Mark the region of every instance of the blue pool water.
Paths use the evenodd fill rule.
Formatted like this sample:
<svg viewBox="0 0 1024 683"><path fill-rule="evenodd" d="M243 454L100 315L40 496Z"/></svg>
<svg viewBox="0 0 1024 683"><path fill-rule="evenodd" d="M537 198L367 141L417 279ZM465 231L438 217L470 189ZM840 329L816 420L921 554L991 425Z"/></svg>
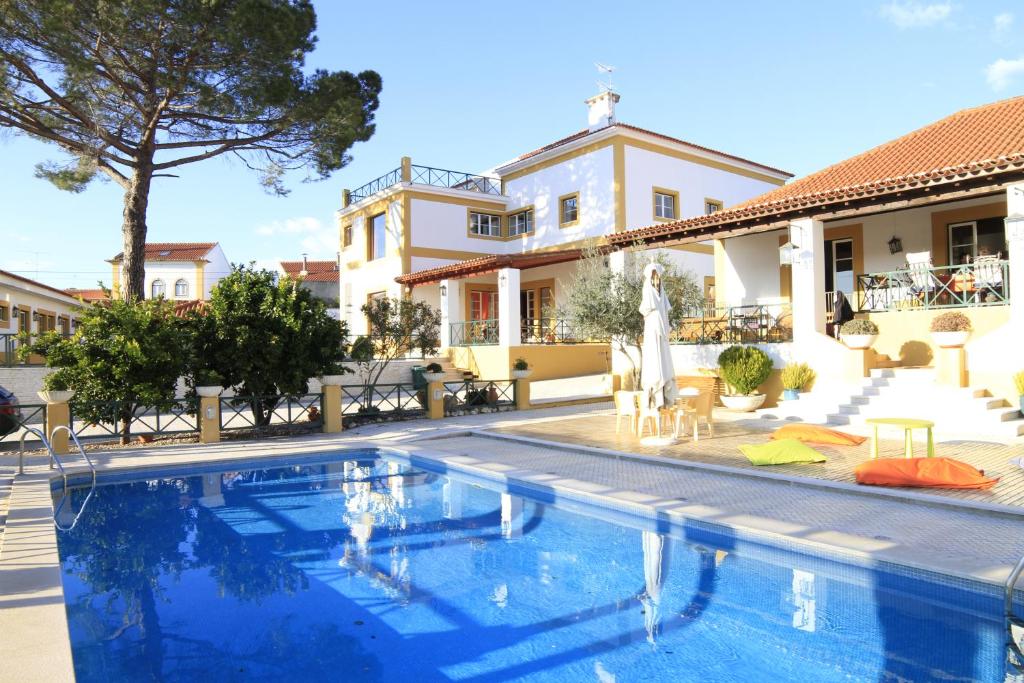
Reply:
<svg viewBox="0 0 1024 683"><path fill-rule="evenodd" d="M72 532L59 534L65 596L78 681L598 681L1004 681L1009 669L999 597L772 548L695 525L677 526L576 503L557 502L551 494L511 495L502 488L367 452L270 469L208 473L98 486ZM81 489L61 514L69 519L87 494Z"/></svg>

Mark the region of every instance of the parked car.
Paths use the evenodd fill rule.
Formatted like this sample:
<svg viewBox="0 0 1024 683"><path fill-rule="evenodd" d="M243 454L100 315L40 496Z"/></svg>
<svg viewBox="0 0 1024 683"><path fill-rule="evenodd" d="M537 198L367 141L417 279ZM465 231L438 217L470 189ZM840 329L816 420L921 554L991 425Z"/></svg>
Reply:
<svg viewBox="0 0 1024 683"><path fill-rule="evenodd" d="M0 386L0 438L17 430L20 424L20 409L18 401L13 393Z"/></svg>

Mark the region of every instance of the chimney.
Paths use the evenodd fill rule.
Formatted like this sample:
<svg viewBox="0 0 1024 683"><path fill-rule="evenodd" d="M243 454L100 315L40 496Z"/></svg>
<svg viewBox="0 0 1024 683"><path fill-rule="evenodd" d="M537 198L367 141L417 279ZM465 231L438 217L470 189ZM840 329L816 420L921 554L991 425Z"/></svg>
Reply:
<svg viewBox="0 0 1024 683"><path fill-rule="evenodd" d="M307 253L302 253L302 259L303 263L302 270L300 274L304 276L308 275L307 260Z"/></svg>
<svg viewBox="0 0 1024 683"><path fill-rule="evenodd" d="M615 105L621 97L616 93L610 90L606 90L584 101L588 108L588 128L591 133L616 123L614 111Z"/></svg>

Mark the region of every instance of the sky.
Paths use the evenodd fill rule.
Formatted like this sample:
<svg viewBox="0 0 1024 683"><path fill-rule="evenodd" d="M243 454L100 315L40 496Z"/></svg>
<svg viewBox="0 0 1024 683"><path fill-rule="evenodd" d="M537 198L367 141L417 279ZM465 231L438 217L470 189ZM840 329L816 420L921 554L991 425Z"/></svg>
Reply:
<svg viewBox="0 0 1024 683"><path fill-rule="evenodd" d="M334 258L338 240L334 213L340 206L341 188L355 188L397 167L403 154L418 164L477 173L586 126L585 99L598 92L596 62L613 65L618 120L793 172L799 177L962 109L1024 93L1024 4L1019 0L964 2L600 2L429 3L394 0L385 4L318 1L318 45L307 61L308 68L379 72L384 83L373 138L352 148L352 162L325 181L303 184L301 173L288 178L288 197L266 195L252 172L225 157L179 168L180 179L155 179L148 208L148 241L218 241L230 261L272 266L278 259ZM60 288L110 285L109 259L121 250L122 190L112 182L95 183L80 195L63 192L33 175L36 163L62 157L57 149L0 128L0 267Z"/></svg>

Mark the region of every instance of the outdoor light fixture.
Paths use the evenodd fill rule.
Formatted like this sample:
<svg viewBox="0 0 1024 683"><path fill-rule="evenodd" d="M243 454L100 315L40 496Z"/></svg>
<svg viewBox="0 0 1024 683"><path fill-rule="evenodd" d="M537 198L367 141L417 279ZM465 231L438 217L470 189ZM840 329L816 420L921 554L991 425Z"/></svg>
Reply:
<svg viewBox="0 0 1024 683"><path fill-rule="evenodd" d="M447 295L447 285L443 284L441 284L439 288L441 298L442 297L446 297Z"/></svg>
<svg viewBox="0 0 1024 683"><path fill-rule="evenodd" d="M780 265L787 266L791 266L794 261L794 257L797 250L796 246L792 242L787 240L788 241L779 248L779 259Z"/></svg>
<svg viewBox="0 0 1024 683"><path fill-rule="evenodd" d="M499 277L499 283L503 288L507 283L507 274L503 272L502 272Z"/></svg>
<svg viewBox="0 0 1024 683"><path fill-rule="evenodd" d="M896 254L902 252L903 250L901 239L894 235L888 242L890 254Z"/></svg>

